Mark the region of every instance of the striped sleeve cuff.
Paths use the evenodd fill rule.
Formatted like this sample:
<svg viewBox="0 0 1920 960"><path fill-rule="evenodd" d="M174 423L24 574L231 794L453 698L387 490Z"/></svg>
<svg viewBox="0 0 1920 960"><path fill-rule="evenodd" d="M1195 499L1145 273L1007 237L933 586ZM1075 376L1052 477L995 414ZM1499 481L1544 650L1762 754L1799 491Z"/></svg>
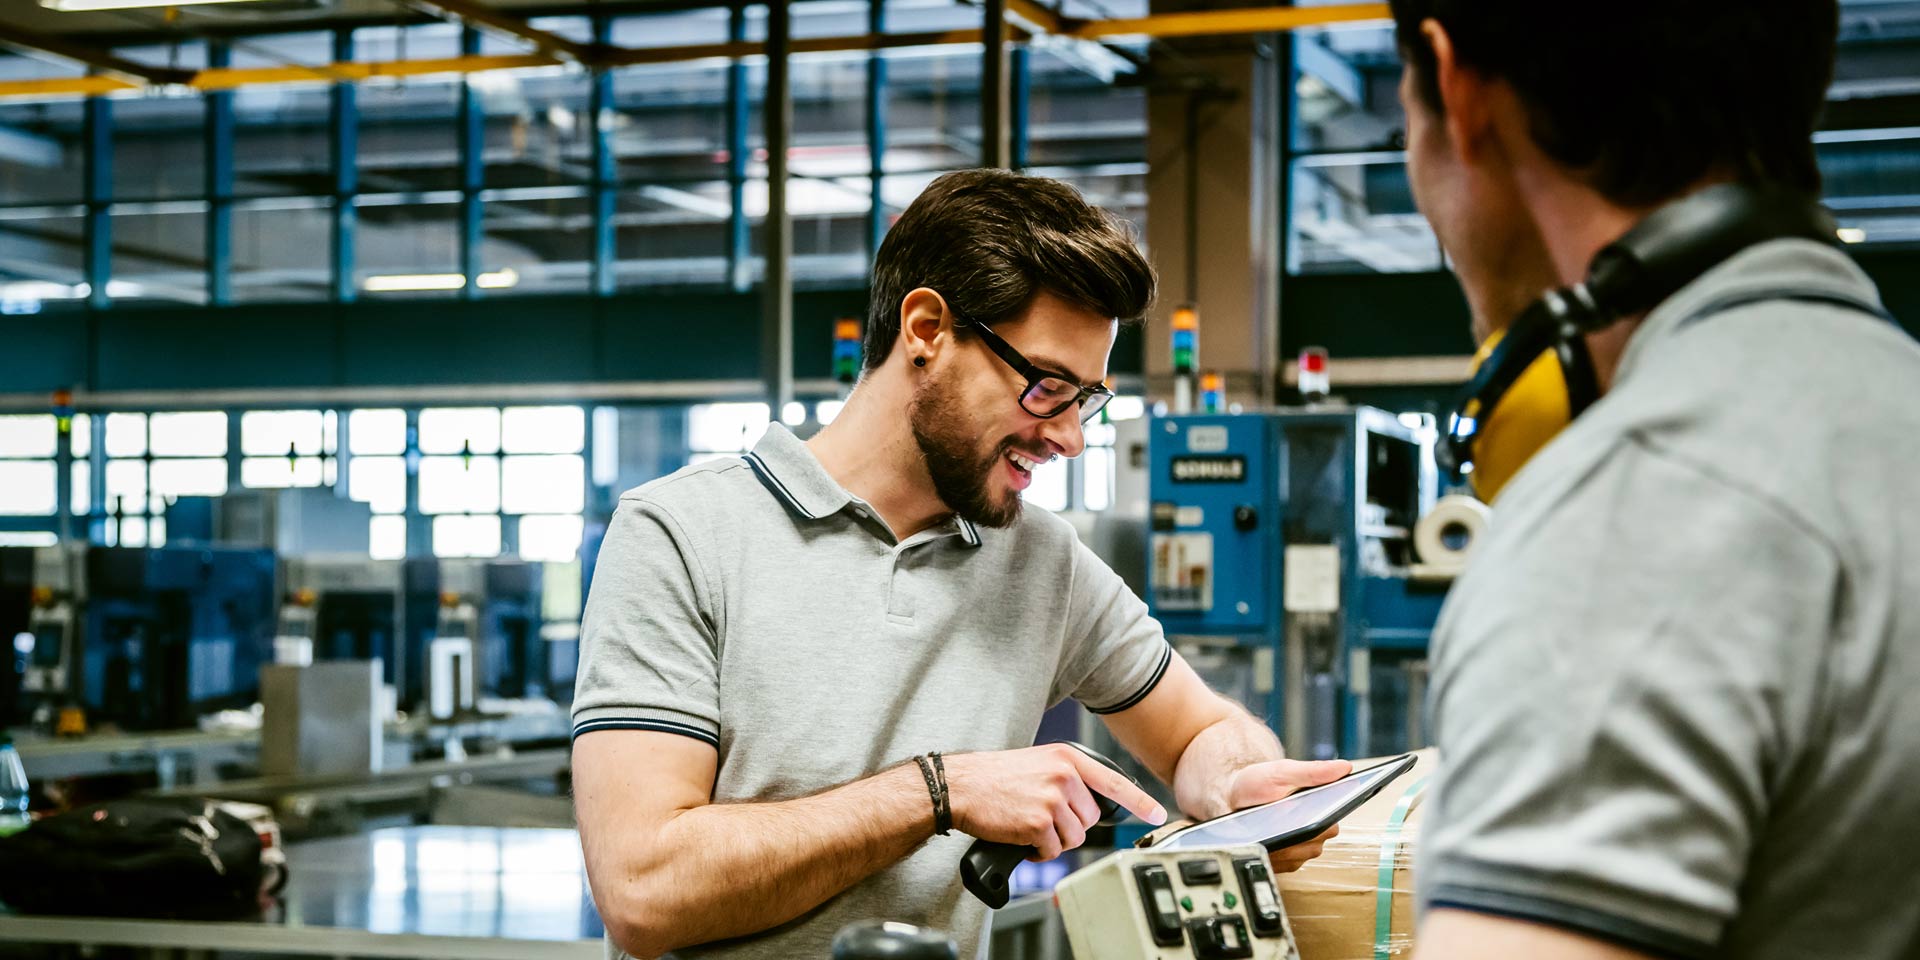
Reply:
<svg viewBox="0 0 1920 960"><path fill-rule="evenodd" d="M717 748L719 744L717 731L706 725L689 721L694 718L674 718L603 709L573 718L572 738L576 739L586 733L605 730L637 730L677 734L701 741Z"/></svg>
<svg viewBox="0 0 1920 960"><path fill-rule="evenodd" d="M1153 669L1142 685L1132 694L1118 703L1103 707L1086 706L1089 712L1096 715L1108 715L1124 711L1139 703L1153 690L1164 676L1170 664L1173 651L1171 645L1166 645Z"/></svg>

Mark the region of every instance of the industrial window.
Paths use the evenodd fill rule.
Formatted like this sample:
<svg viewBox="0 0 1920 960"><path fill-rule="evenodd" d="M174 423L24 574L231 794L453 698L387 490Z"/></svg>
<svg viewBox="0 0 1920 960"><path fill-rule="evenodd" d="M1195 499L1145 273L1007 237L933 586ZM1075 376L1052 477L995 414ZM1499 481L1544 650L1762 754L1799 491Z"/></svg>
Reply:
<svg viewBox="0 0 1920 960"><path fill-rule="evenodd" d="M494 408L427 408L419 414L419 511L431 517L434 554L445 557L496 556L511 543L519 555L527 559L566 560L577 554L581 539L586 483L586 413L574 405Z"/></svg>
<svg viewBox="0 0 1920 960"><path fill-rule="evenodd" d="M764 432L771 420L770 406L765 403L716 403L692 406L688 413L688 433L689 465L739 454L750 449Z"/></svg>
<svg viewBox="0 0 1920 960"><path fill-rule="evenodd" d="M104 478L107 545L160 546L166 543L166 512L176 498L187 496L221 496L227 492L228 415L220 411L106 414L104 452L108 456Z"/></svg>
<svg viewBox="0 0 1920 960"><path fill-rule="evenodd" d="M57 476L54 455L57 443L56 422L52 414L0 416L0 515L17 516L53 516L57 510Z"/></svg>
<svg viewBox="0 0 1920 960"><path fill-rule="evenodd" d="M306 410L250 411L241 417L241 480L243 486L253 488L313 487L332 484L337 474L337 433L338 415L332 411Z"/></svg>

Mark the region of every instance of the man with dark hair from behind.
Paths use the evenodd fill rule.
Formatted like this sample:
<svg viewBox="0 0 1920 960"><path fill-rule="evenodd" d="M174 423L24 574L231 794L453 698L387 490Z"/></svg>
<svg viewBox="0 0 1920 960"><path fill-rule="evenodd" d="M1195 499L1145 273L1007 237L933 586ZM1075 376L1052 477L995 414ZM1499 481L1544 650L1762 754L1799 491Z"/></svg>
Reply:
<svg viewBox="0 0 1920 960"><path fill-rule="evenodd" d="M1883 311L1871 281L1832 242L1830 227L1739 243L1638 307L1561 338L1590 357L1591 405L1570 400L1578 368L1541 353L1555 377L1566 371L1557 434L1527 449L1516 474L1473 479L1495 502L1495 524L1451 594L1434 639L1430 719L1445 760L1422 826L1418 960L1693 957L1889 959L1920 955L1920 555L1920 350ZM1545 291L1581 284L1601 250L1648 235L1650 216L1734 196L1788 198L1813 221L1819 180L1811 139L1834 64L1835 0L1626 1L1601 5L1490 0L1391 0L1403 56L1409 173L1416 199L1452 258L1482 340L1514 333L1516 316ZM1486 445L1501 406L1472 410Z"/></svg>
<svg viewBox="0 0 1920 960"><path fill-rule="evenodd" d="M575 718L574 795L592 889L613 946L632 955L793 960L825 957L837 929L856 920L901 920L950 931L968 958L984 949L985 906L961 891L957 864L971 837L1035 847L1043 860L1080 845L1098 816L1095 791L1157 824L1165 811L1126 779L1067 746L1032 746L1043 709L1070 696L1101 716L1120 743L1169 784L1187 815L1211 818L1345 775L1348 763L1287 761L1265 724L1207 688L1120 579L1051 512L1021 508L1036 465L1083 451L1082 423L1110 398L1103 384L1118 322L1138 319L1153 295L1154 276L1127 229L1060 182L984 169L941 176L892 225L876 257L863 377L836 420L804 444L777 422L746 457L697 465L624 494L602 549L585 616ZM1324 837L1274 855L1276 868L1291 870L1320 851Z"/></svg>

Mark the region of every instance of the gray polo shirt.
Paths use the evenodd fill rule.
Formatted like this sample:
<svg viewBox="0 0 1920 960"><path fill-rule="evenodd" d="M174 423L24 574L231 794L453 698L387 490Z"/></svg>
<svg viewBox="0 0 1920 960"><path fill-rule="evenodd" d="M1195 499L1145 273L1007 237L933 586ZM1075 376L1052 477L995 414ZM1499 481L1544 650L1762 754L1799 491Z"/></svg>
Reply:
<svg viewBox="0 0 1920 960"><path fill-rule="evenodd" d="M865 777L919 753L1006 750L1032 745L1044 709L1071 696L1097 713L1121 710L1143 698L1165 672L1172 651L1142 601L1052 513L1031 507L1004 530L951 520L899 541L869 507L837 484L800 440L776 423L747 456L693 466L624 494L605 537L585 614L574 718L575 737L613 728L664 731L698 739L719 751L714 802L785 801ZM955 831L798 919L759 937L680 951L676 957L823 959L838 928L862 919L898 920L946 930L971 957L982 943L986 908L960 888L957 863L971 840Z"/></svg>
<svg viewBox="0 0 1920 960"><path fill-rule="evenodd" d="M1807 241L1776 241L1747 251L1710 272L1653 312L1630 341L1611 391L1525 467L1498 501L1490 534L1451 596L1436 632L1431 716L1445 760L1427 813L1418 883L1421 902L1540 920L1668 956L1872 960L1920 957L1920 348L1892 322L1838 302L1879 308L1873 285L1844 254ZM1753 301L1777 291L1800 299Z"/></svg>

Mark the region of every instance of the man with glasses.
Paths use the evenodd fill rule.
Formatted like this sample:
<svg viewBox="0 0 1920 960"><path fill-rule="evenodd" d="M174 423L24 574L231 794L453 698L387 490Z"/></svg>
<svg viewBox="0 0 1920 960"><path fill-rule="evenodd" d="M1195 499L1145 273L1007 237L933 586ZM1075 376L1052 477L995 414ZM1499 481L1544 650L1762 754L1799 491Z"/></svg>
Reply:
<svg viewBox="0 0 1920 960"><path fill-rule="evenodd" d="M1344 775L1346 762L1289 762L1265 725L1208 688L1167 642L1142 602L1056 516L1020 505L1036 466L1083 451L1082 427L1112 396L1103 382L1118 323L1138 319L1153 295L1154 276L1126 227L1057 181L983 170L941 176L894 223L875 259L863 376L836 421L804 444L776 422L743 459L694 466L625 494L603 545L585 621L575 714L575 799L592 887L613 948L637 956L818 959L843 924L866 919L902 920L950 931L969 958L980 950L986 910L960 888L957 863L973 837L1034 846L1043 860L1080 845L1098 816L1095 792L1158 824L1167 812L1124 778L1068 747L1032 745L1043 710L1071 696L1102 717L1121 743L1169 784L1187 816L1212 817ZM1321 839L1275 856L1277 869L1291 869L1320 852Z"/></svg>

